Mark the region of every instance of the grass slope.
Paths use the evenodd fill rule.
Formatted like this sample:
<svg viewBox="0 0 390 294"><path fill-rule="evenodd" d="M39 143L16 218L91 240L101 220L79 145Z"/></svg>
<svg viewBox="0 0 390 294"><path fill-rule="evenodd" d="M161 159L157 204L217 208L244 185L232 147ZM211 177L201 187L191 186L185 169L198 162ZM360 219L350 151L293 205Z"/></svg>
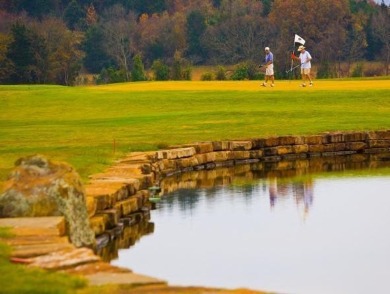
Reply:
<svg viewBox="0 0 390 294"><path fill-rule="evenodd" d="M299 88L299 81L277 81L275 88L261 88L258 81L189 82L153 82L131 83L86 87L38 86L0 86L0 181L4 179L12 167L14 161L23 156L39 153L45 154L54 159L67 161L77 169L84 179L90 174L98 172L117 158L130 151L141 150L154 150L161 146L207 140L238 139L275 135L298 134L313 134L325 131L367 130L386 129L390 128L390 79L364 80L325 80L315 81L315 87Z"/></svg>

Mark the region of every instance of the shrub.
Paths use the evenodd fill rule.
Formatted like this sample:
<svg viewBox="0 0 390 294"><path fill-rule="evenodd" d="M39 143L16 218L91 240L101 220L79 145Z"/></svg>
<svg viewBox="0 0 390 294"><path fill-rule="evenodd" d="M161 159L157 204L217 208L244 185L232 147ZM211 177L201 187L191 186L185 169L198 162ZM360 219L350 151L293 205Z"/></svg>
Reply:
<svg viewBox="0 0 390 294"><path fill-rule="evenodd" d="M374 77L383 75L383 66L379 66L373 67L372 65L372 67L364 69L363 74L366 77Z"/></svg>
<svg viewBox="0 0 390 294"><path fill-rule="evenodd" d="M206 72L201 75L201 80L204 81L209 81L213 80L213 74L209 72Z"/></svg>
<svg viewBox="0 0 390 294"><path fill-rule="evenodd" d="M181 75L183 80L191 80L192 78L192 69L189 65L182 71L182 75Z"/></svg>
<svg viewBox="0 0 390 294"><path fill-rule="evenodd" d="M235 69L231 78L233 79L231 80L242 80L249 79L249 69L247 64L245 63L241 63L243 64L239 64Z"/></svg>
<svg viewBox="0 0 390 294"><path fill-rule="evenodd" d="M189 63L186 59L181 57L181 53L177 50L175 53L173 62L170 73L171 73L171 79L174 80L191 80L192 74L192 72L191 67Z"/></svg>
<svg viewBox="0 0 390 294"><path fill-rule="evenodd" d="M225 68L221 66L218 66L217 68L216 75L215 73L216 80L225 80L227 79L226 72Z"/></svg>
<svg viewBox="0 0 390 294"><path fill-rule="evenodd" d="M158 150L167 149L169 148L169 144L165 142L161 142L157 143L157 148Z"/></svg>
<svg viewBox="0 0 390 294"><path fill-rule="evenodd" d="M110 67L107 69L103 68L96 80L96 83L99 84L115 83L124 82L126 81L126 73L122 70L116 70L115 68L111 67Z"/></svg>
<svg viewBox="0 0 390 294"><path fill-rule="evenodd" d="M160 59L156 60L155 60L152 65L152 69L154 73L154 79L157 81L165 81L169 79L169 67L163 63Z"/></svg>
<svg viewBox="0 0 390 294"><path fill-rule="evenodd" d="M363 75L363 63L357 63L355 67L352 72L351 76L354 77L362 77Z"/></svg>
<svg viewBox="0 0 390 294"><path fill-rule="evenodd" d="M258 71L258 65L252 62L249 62L248 65L248 78L251 80L259 80L263 78L264 74Z"/></svg>
<svg viewBox="0 0 390 294"><path fill-rule="evenodd" d="M318 68L317 75L315 76L319 79L322 79L331 78L335 76L335 73L330 63L328 62L321 62Z"/></svg>
<svg viewBox="0 0 390 294"><path fill-rule="evenodd" d="M143 81L147 80L146 74L144 68L144 67L141 56L138 53L133 59L134 64L133 67L131 74L132 81Z"/></svg>

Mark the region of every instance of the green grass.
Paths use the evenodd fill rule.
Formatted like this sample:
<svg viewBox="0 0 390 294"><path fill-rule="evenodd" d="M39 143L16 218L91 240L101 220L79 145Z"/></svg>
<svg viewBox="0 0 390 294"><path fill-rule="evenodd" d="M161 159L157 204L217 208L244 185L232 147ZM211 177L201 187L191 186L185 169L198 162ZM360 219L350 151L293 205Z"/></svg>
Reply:
<svg viewBox="0 0 390 294"><path fill-rule="evenodd" d="M51 159L67 161L75 167L85 180L89 175L100 171L127 152L134 151L156 150L158 146L208 140L253 138L262 136L296 134L313 134L325 131L365 130L390 129L390 80L365 80L327 81L315 81L315 87L302 89L298 87L299 81L277 81L277 88L259 88L259 81L227 82L153 82L120 84L96 87L26 86L0 86L0 181L4 179L12 167L14 161L23 156L39 153L48 155Z"/></svg>
<svg viewBox="0 0 390 294"><path fill-rule="evenodd" d="M155 150L160 146L210 140L253 138L274 135L300 134L305 135L328 131L369 130L390 129L390 79L367 79L349 80L315 81L315 87L302 89L298 87L299 81L277 81L277 88L259 88L259 82L151 82L122 84L94 87L26 86L0 86L0 182L4 180L18 158L37 153L45 154L54 160L63 160L73 165L84 179L108 166L116 159L131 151ZM1 291L8 293L70 293L84 287L84 281L63 275L29 269L9 263L9 248L0 242L0 277ZM6 238L7 232L0 227L0 238Z"/></svg>

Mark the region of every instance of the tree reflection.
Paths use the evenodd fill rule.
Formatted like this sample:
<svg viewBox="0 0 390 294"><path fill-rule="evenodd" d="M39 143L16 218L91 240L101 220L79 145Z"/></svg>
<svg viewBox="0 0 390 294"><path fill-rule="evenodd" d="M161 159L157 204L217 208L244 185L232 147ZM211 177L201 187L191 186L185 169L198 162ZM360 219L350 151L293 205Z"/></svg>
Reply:
<svg viewBox="0 0 390 294"><path fill-rule="evenodd" d="M319 157L277 162L260 162L243 165L238 165L208 170L192 171L166 178L161 181L162 194L164 198L164 209L171 210L177 203L182 211L193 212L196 208L202 195L207 197L207 201L212 200L219 192L222 187L240 193L250 204L252 197L256 197L256 191L260 190L268 193L270 208L274 209L278 204L288 200L293 200L296 204L297 209L301 212L304 219L308 216L314 201L315 174L326 172L343 172L347 170L374 169L390 166L389 161L384 160L380 155L373 155L355 154L350 156L328 157Z"/></svg>

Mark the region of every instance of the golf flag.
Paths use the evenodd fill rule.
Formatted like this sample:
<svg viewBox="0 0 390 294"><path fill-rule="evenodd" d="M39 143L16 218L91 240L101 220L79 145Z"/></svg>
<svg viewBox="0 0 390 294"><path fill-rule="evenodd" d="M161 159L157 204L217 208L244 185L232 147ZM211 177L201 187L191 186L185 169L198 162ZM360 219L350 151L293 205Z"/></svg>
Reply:
<svg viewBox="0 0 390 294"><path fill-rule="evenodd" d="M294 42L297 43L299 43L303 45L305 44L305 40L299 36L300 35L295 34L295 38Z"/></svg>

